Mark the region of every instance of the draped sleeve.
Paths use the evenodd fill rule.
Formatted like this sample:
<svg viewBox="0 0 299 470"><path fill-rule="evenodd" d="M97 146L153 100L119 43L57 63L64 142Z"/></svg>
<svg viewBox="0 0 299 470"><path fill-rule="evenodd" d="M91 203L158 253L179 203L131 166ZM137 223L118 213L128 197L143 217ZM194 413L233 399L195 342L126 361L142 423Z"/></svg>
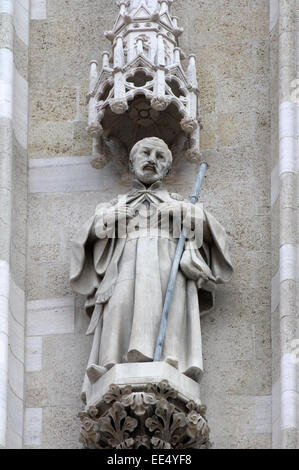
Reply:
<svg viewBox="0 0 299 470"><path fill-rule="evenodd" d="M74 291L80 294L87 296L85 307L87 313L91 314L95 305L96 299L96 294L100 286L113 255L115 239L109 236L109 232L114 229L106 225L105 220L106 211L112 206L111 202L98 205L94 215L88 219L74 237L72 241L72 247L70 271L70 284ZM96 231L100 236L96 236Z"/></svg>
<svg viewBox="0 0 299 470"><path fill-rule="evenodd" d="M202 315L213 307L215 294L216 285L228 282L231 278L233 274L233 270L229 253L227 235L223 226L208 212L204 210L203 231L203 240L201 246L195 244L191 241L187 241L180 265L181 270L187 278L195 281L198 289L200 311Z"/></svg>

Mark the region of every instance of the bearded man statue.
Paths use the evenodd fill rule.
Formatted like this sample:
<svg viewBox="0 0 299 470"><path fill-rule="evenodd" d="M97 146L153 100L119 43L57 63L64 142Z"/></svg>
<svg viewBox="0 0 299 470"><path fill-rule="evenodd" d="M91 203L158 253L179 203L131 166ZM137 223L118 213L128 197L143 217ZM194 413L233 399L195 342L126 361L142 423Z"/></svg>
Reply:
<svg viewBox="0 0 299 470"><path fill-rule="evenodd" d="M228 250L226 233L221 224L198 203L194 206L178 194L169 193L162 183L172 167L172 155L168 147L162 140L152 137L137 142L130 153L130 167L134 178L129 192L110 202L100 204L93 215L83 226L73 240L70 281L75 292L86 296L85 309L91 319L87 334L94 335L94 339L83 388L83 401L88 382L94 383L116 364L153 361L154 354L169 277L180 233L183 228L187 236L168 319L161 361L165 361L193 380L200 381L203 370L200 317L213 307L216 284L229 282L233 271Z"/></svg>

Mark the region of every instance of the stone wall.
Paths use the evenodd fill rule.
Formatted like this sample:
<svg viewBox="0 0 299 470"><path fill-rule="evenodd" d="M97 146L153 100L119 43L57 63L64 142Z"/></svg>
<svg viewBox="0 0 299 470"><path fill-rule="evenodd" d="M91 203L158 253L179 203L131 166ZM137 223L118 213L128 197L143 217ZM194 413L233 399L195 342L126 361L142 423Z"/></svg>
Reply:
<svg viewBox="0 0 299 470"><path fill-rule="evenodd" d="M271 235L270 201L271 147L270 59L269 48L269 0L176 0L172 9L186 30L180 43L184 50L197 53L203 129L201 136L202 156L210 165L202 196L204 204L226 227L229 235L235 274L232 283L219 289L215 309L203 318L202 326L205 374L202 384L202 400L207 406L213 441L216 448L271 448L271 319L270 298L271 262ZM30 105L27 276L26 402L24 447L29 448L78 448L79 421L76 417L80 404L80 388L90 347L90 339L85 336L87 320L82 310L82 299L73 295L68 282L71 237L99 203L127 190L120 180L113 165L99 171L91 169L88 160L91 150L91 139L86 135L87 115L85 96L88 90L89 62L109 47L102 33L113 24L117 10L112 0L32 0L30 42ZM171 189L188 196L194 183L195 168L185 161L170 183Z"/></svg>

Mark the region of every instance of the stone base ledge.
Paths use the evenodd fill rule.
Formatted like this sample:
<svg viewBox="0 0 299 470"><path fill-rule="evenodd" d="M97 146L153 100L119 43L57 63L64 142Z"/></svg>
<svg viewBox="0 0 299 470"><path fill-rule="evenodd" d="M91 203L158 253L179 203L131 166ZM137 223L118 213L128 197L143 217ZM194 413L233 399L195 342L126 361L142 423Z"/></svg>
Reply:
<svg viewBox="0 0 299 470"><path fill-rule="evenodd" d="M92 406L98 406L101 402L103 397L109 390L111 384L121 386L131 385L136 391L141 388L149 384L157 384L165 380L169 383L170 387L174 388L183 402L194 401L196 404L201 405L200 396L200 385L193 380L179 372L177 369L165 362L149 362L147 363L134 363L118 364L114 366L95 383L90 385L87 391L86 397L87 407Z"/></svg>

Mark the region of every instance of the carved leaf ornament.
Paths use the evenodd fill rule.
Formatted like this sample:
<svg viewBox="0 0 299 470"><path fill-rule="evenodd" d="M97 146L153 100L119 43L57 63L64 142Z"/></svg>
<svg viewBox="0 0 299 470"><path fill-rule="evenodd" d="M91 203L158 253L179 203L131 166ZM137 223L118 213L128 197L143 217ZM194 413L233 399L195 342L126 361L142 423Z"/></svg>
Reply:
<svg viewBox="0 0 299 470"><path fill-rule="evenodd" d="M84 448L95 449L137 449L141 448L154 449L169 449L210 448L209 435L210 431L205 416L205 408L192 402L185 403L178 395L176 391L170 387L166 380L157 385L147 385L143 390L133 391L132 386L122 387L111 385L108 393L103 397L103 401L99 407L89 407L87 411L78 413L81 420L81 429L80 440Z"/></svg>

